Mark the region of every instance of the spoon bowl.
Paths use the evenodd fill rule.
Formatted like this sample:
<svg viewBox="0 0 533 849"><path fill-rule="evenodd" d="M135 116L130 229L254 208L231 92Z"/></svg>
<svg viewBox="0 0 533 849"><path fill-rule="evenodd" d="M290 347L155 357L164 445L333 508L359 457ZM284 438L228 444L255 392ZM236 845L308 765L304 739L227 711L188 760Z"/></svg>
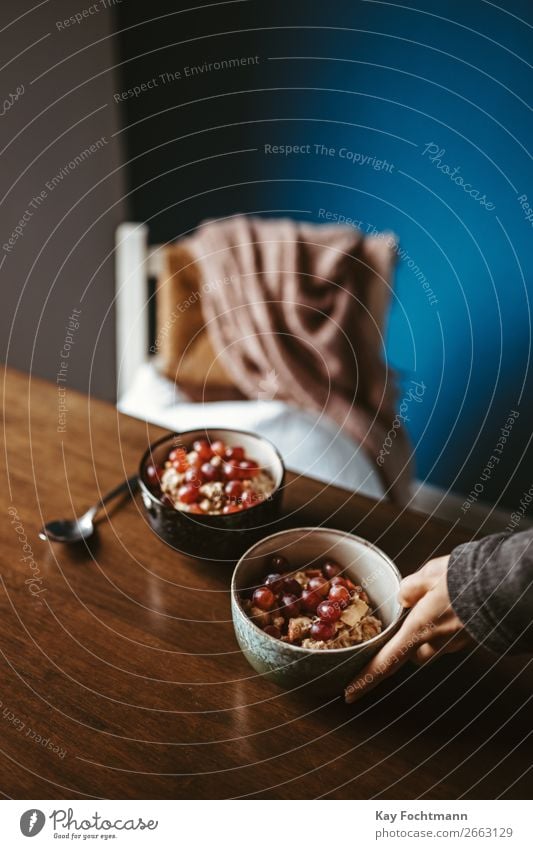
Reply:
<svg viewBox="0 0 533 849"><path fill-rule="evenodd" d="M127 492L133 496L138 488L138 477L134 476L124 481L104 496L99 502L84 513L81 517L73 519L54 520L45 524L39 532L39 537L43 540L47 540L67 544L74 544L89 539L95 532L94 518L100 509L111 500Z"/></svg>
<svg viewBox="0 0 533 849"><path fill-rule="evenodd" d="M48 540L63 543L75 543L87 539L93 535L95 529L92 518L85 516L79 519L67 520L55 520L47 523L39 532L39 537L44 540Z"/></svg>

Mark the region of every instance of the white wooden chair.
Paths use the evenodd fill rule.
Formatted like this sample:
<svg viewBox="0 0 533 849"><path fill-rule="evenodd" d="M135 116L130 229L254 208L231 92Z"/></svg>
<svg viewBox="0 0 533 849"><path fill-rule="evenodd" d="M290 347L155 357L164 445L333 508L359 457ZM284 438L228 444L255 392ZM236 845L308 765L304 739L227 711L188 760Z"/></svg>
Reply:
<svg viewBox="0 0 533 849"><path fill-rule="evenodd" d="M160 273L162 265L162 246L148 244L148 228L145 224L123 223L116 229L115 256L116 287L115 298L117 389L117 404L132 386L140 368L149 361L149 329L148 314L149 280L157 278Z"/></svg>

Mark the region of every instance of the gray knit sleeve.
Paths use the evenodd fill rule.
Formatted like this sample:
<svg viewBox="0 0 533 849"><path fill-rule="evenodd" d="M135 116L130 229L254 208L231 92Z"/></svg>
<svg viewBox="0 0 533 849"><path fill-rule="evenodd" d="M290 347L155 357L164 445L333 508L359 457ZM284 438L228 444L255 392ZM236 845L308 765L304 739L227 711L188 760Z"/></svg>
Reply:
<svg viewBox="0 0 533 849"><path fill-rule="evenodd" d="M478 541L460 545L452 551L448 567L448 588L452 606L467 630L477 642L498 653L508 651L512 653L533 652L533 529L521 533L492 535Z"/></svg>

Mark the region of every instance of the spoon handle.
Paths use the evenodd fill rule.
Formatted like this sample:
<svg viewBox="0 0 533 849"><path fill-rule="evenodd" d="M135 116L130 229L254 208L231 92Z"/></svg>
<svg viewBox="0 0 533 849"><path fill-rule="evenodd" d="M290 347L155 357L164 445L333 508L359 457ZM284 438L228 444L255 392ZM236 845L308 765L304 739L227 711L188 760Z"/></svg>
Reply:
<svg viewBox="0 0 533 849"><path fill-rule="evenodd" d="M139 485L138 475L135 475L124 481L114 488L101 498L97 504L88 511L94 517L101 508L107 503L120 495L129 491L133 495L135 494Z"/></svg>

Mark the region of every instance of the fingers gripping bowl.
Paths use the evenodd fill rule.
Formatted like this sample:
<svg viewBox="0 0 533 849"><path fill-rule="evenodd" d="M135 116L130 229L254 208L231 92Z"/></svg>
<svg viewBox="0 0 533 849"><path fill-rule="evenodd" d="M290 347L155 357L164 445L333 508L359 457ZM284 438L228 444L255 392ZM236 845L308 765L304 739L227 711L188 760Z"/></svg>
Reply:
<svg viewBox="0 0 533 849"><path fill-rule="evenodd" d="M233 574L231 589L232 616L237 640L248 661L256 671L286 688L295 688L313 682L315 689L337 696L360 668L367 663L397 629L403 611L398 599L401 577L395 565L380 549L363 539L341 531L322 528L299 528L280 532L265 538L250 548L240 559ZM381 627L362 632L362 641L338 649L335 642L327 643L306 639L294 642L278 637L269 625L266 630L250 616L249 599L256 588L263 586L265 575L272 571L271 560L277 555L287 559L292 573L317 569L325 561L334 561L341 566L341 576L360 588L371 605L368 618L379 622ZM375 634L368 639L363 638L369 633Z"/></svg>
<svg viewBox="0 0 533 849"><path fill-rule="evenodd" d="M226 429L199 430L167 435L150 445L141 460L139 478L143 504L152 530L164 541L179 551L192 556L231 563L257 539L272 531L280 513L285 470L280 454L269 441L254 434Z"/></svg>

